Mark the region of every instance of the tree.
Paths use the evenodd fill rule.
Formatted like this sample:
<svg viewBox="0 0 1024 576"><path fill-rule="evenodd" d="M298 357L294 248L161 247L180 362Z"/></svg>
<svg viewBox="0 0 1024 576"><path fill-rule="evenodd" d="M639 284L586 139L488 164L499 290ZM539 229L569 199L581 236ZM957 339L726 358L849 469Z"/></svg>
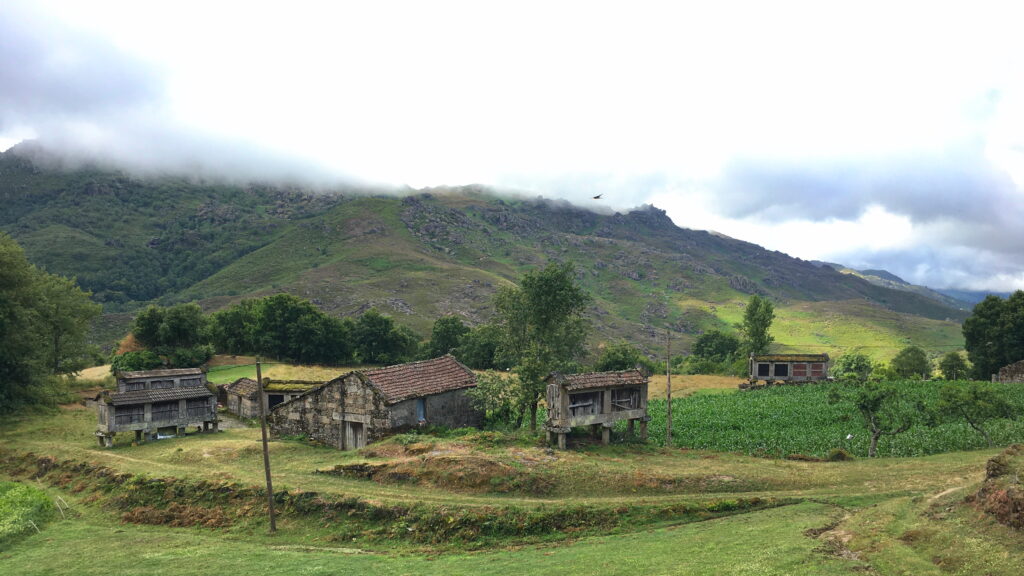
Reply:
<svg viewBox="0 0 1024 576"><path fill-rule="evenodd" d="M497 356L509 359L526 390L524 405L516 407L521 410L529 409L531 414L530 429L536 431L537 407L545 392L544 380L552 371L568 369L583 353L583 346L589 326L582 314L592 299L577 283L575 266L571 263L557 264L552 263L540 270L532 271L523 276L519 287L502 287L495 296L497 323L503 333Z"/></svg>
<svg viewBox="0 0 1024 576"><path fill-rule="evenodd" d="M774 340L769 331L774 318L774 306L770 301L755 294L750 299L744 312L744 316L739 328L743 336L744 345L747 351L752 354L762 354L767 352L769 344Z"/></svg>
<svg viewBox="0 0 1024 576"><path fill-rule="evenodd" d="M837 359L832 366L832 376L838 380L866 381L872 372L873 365L870 359L867 355L860 353L847 353Z"/></svg>
<svg viewBox="0 0 1024 576"><path fill-rule="evenodd" d="M87 333L90 322L100 314L102 306L90 300L90 294L80 289L75 280L49 274L38 272L37 283L38 292L37 313L37 325L47 342L46 353L46 362L53 374L66 374L80 370L89 364L91 348L87 345Z"/></svg>
<svg viewBox="0 0 1024 576"><path fill-rule="evenodd" d="M962 330L969 359L973 366L973 377L979 380L987 380L1003 366L1024 359L1024 291L1018 290L1005 300L993 295L988 296L974 307L972 315L964 321Z"/></svg>
<svg viewBox="0 0 1024 576"><path fill-rule="evenodd" d="M133 322L132 331L135 339L156 355L164 358L168 365L174 367L197 367L208 361L215 350L208 344L207 319L198 305L194 303L183 303L168 308L151 305L138 314ZM117 362L116 355L111 364L111 370L116 371L125 361Z"/></svg>
<svg viewBox="0 0 1024 576"><path fill-rule="evenodd" d="M952 351L945 354L939 361L939 367L944 379L951 380L966 379L969 374L969 367L966 361L959 352Z"/></svg>
<svg viewBox="0 0 1024 576"><path fill-rule="evenodd" d="M21 247L6 234L0 233L0 413L12 411L23 405L53 402L61 383L52 375L73 371L80 363L85 347L85 333L90 320L98 313L96 306L89 301L89 294L78 289L74 281L45 273L29 264Z"/></svg>
<svg viewBox="0 0 1024 576"><path fill-rule="evenodd" d="M456 316L446 316L436 320L433 326L430 340L427 346L427 354L429 358L434 358L451 353L459 347L463 338L471 330Z"/></svg>
<svg viewBox="0 0 1024 576"><path fill-rule="evenodd" d="M379 313L375 308L371 308L356 320L353 330L353 338L355 351L361 362L380 364L392 364L407 361L415 355L418 338L408 327L397 325L391 317Z"/></svg>
<svg viewBox="0 0 1024 576"><path fill-rule="evenodd" d="M740 340L735 336L724 333L718 330L712 330L699 336L695 341L691 349L692 355L698 358L720 363L728 361L739 351L741 344Z"/></svg>
<svg viewBox="0 0 1024 576"><path fill-rule="evenodd" d="M639 349L625 342L621 342L604 348L594 366L594 371L614 371L631 370L639 367L650 373L656 372L659 368L646 356L641 353Z"/></svg>
<svg viewBox="0 0 1024 576"><path fill-rule="evenodd" d="M1013 406L989 383L973 382L965 386L958 384L947 384L941 387L937 409L940 415L951 417L962 417L970 427L983 436L988 446L992 447L993 443L989 432L985 427L985 423L990 420L1000 418L1011 418L1014 413Z"/></svg>
<svg viewBox="0 0 1024 576"><path fill-rule="evenodd" d="M259 314L258 305L260 301L255 299L246 299L234 305L214 313L210 316L208 326L208 333L211 342L219 352L233 354L244 354L257 352L256 335L259 329Z"/></svg>
<svg viewBox="0 0 1024 576"><path fill-rule="evenodd" d="M454 354L459 360L469 367L478 370L485 370L498 369L502 370L511 368L511 364L505 359L499 357L498 353L502 340L502 332L499 326L492 324L485 324L472 329L461 338L461 342Z"/></svg>
<svg viewBox="0 0 1024 576"><path fill-rule="evenodd" d="M517 374L489 371L478 376L476 386L467 391L474 405L485 412L486 420L490 423L510 425L514 430L521 427L524 414L518 407L528 403L530 399L530 392Z"/></svg>
<svg viewBox="0 0 1024 576"><path fill-rule="evenodd" d="M914 378L927 379L931 372L932 367L924 350L915 346L909 346L899 351L889 364L900 378Z"/></svg>
<svg viewBox="0 0 1024 576"><path fill-rule="evenodd" d="M897 435L910 429L916 422L923 410L920 403L913 402L898 388L888 383L868 382L858 387L854 400L855 405L871 435L868 457L877 456L877 447L880 437L884 435Z"/></svg>

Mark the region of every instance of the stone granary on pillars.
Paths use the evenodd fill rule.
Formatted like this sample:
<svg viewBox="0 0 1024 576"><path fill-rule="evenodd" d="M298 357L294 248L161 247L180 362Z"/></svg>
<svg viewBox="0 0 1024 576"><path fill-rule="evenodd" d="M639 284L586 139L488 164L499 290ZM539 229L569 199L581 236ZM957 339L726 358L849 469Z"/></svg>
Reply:
<svg viewBox="0 0 1024 576"><path fill-rule="evenodd" d="M602 443L609 443L611 428L619 421L627 421L629 434L635 433L635 423L640 422L640 437L646 441L648 416L647 409L648 378L639 370L574 374L554 373L547 378L546 400L547 406L547 418L544 425L548 443L557 434L558 448L565 449L567 435L575 426L591 426L593 430L601 429Z"/></svg>
<svg viewBox="0 0 1024 576"><path fill-rule="evenodd" d="M993 375L993 381L1005 383L1024 383L1024 360L1019 361L1000 368L997 375Z"/></svg>
<svg viewBox="0 0 1024 576"><path fill-rule="evenodd" d="M767 383L782 382L809 382L825 380L828 376L829 360L828 354L773 354L755 355L751 354L748 364L749 372L749 384L756 384L759 380Z"/></svg>
<svg viewBox="0 0 1024 576"><path fill-rule="evenodd" d="M223 386L224 398L224 405L227 411L243 418L259 418L259 406L257 400L259 395L258 384L255 380L243 377L233 382Z"/></svg>
<svg viewBox="0 0 1024 576"><path fill-rule="evenodd" d="M275 435L304 435L317 442L344 450L360 448L387 435L425 425L452 427L475 427L482 424L484 413L474 406L467 391L476 386L476 375L450 355L438 358L375 369L351 371L274 408L267 419Z"/></svg>
<svg viewBox="0 0 1024 576"><path fill-rule="evenodd" d="M96 435L101 446L111 447L117 432L134 431L136 441L142 441L144 437L154 439L160 430L167 428L169 433L182 435L189 426L201 427L204 431L217 429L216 395L208 389L205 374L199 368L125 372L117 373L117 392L105 391L98 396L96 405L98 420Z"/></svg>

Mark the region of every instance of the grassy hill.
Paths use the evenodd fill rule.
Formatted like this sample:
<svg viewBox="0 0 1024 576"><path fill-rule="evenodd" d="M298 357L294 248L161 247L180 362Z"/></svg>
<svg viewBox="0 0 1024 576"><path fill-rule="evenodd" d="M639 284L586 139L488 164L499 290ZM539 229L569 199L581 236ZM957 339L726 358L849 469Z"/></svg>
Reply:
<svg viewBox="0 0 1024 576"><path fill-rule="evenodd" d="M129 313L145 303L197 300L210 310L244 298L285 291L308 299L333 315L356 315L374 305L425 336L436 317L456 313L472 325L489 319L491 297L498 287L549 261L575 261L580 281L596 299L588 314L594 324L593 347L624 338L653 353L663 349L665 326L676 332L678 351L709 328L732 329L751 293L769 296L777 305L776 340L779 350L812 349L836 354L856 347L882 359L911 342L938 354L963 345L958 323L966 312L919 294L877 286L863 279L727 237L675 226L663 211L649 205L626 213L600 214L562 202L501 197L479 187L428 190L412 195L386 195L380 190L342 189L316 192L276 186L227 184L170 177L143 179L90 167L67 171L47 167L44 151L22 144L0 155L0 229L13 235L25 248L30 260L52 272L76 277L112 313ZM97 338L109 338L125 326L131 314L105 317Z"/></svg>

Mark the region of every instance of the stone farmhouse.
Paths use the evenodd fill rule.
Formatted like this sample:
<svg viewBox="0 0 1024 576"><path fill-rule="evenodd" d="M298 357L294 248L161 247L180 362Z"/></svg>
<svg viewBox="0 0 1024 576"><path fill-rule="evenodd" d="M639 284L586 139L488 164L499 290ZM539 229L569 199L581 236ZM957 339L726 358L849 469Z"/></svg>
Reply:
<svg viewBox="0 0 1024 576"><path fill-rule="evenodd" d="M188 427L195 426L200 427L205 431L218 429L216 406L216 395L207 388L205 372L196 368L122 372L117 374L117 392L105 391L95 398L98 421L96 435L100 446L112 447L116 433L134 431L136 441L155 438L160 430L165 430L171 434L183 435Z"/></svg>
<svg viewBox="0 0 1024 576"><path fill-rule="evenodd" d="M476 375L450 355L434 359L374 369L351 371L274 407L268 417L272 432L277 435L304 435L317 442L344 450L361 448L390 434L425 425L453 427L474 427L482 424L484 413L473 405L467 391L476 386Z"/></svg>
<svg viewBox="0 0 1024 576"><path fill-rule="evenodd" d="M590 426L595 432L600 429L603 444L610 442L610 431L617 421L627 421L630 435L635 433L635 423L639 421L640 437L646 440L648 417L647 410L648 379L639 369L626 371L568 374L554 373L547 378L546 401L548 408L548 415L544 425L548 443L557 435L558 448L566 449L566 436L575 426Z"/></svg>
<svg viewBox="0 0 1024 576"><path fill-rule="evenodd" d="M993 381L996 381L1006 383L1024 383L1024 360L1022 360L1003 367L999 370L997 375L993 375Z"/></svg>
<svg viewBox="0 0 1024 576"><path fill-rule="evenodd" d="M255 380L243 377L222 387L223 393L223 403L227 411L243 418L259 418L259 407L257 400L259 393L258 384Z"/></svg>

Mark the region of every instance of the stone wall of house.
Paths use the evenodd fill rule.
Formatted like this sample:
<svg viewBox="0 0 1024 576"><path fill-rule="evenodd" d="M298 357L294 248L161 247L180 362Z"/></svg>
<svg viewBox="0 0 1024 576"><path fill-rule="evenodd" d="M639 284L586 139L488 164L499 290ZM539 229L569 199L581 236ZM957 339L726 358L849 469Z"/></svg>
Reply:
<svg viewBox="0 0 1024 576"><path fill-rule="evenodd" d="M1024 360L1005 366L999 370L997 378L998 382L1019 382L1024 383Z"/></svg>
<svg viewBox="0 0 1024 576"><path fill-rule="evenodd" d="M426 424L451 428L472 427L478 427L483 424L484 412L473 406L466 389L461 389L423 397L425 405L424 413ZM414 398L394 404L389 407L389 424L392 429L398 430L419 426L416 407L418 399Z"/></svg>
<svg viewBox="0 0 1024 576"><path fill-rule="evenodd" d="M345 447L346 421L360 424L367 443L376 441L388 433L388 414L381 397L355 374L349 374L290 401L277 405L268 416L268 422L274 435L304 435L317 442L341 449Z"/></svg>
<svg viewBox="0 0 1024 576"><path fill-rule="evenodd" d="M227 393L225 408L229 412L243 418L259 418L259 406L254 400L235 394Z"/></svg>

